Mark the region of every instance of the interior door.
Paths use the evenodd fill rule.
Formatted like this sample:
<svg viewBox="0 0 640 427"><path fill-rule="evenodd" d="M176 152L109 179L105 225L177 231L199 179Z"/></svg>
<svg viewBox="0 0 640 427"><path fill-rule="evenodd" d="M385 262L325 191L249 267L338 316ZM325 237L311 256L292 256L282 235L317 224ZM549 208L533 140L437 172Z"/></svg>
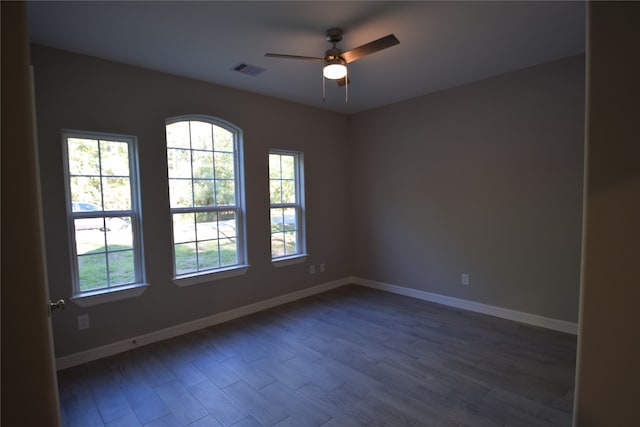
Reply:
<svg viewBox="0 0 640 427"><path fill-rule="evenodd" d="M38 179L34 105L29 55L26 2L1 2L2 103L2 123L1 184L2 222L1 226L2 250L2 394L1 415L3 426L60 426L60 417L49 313Z"/></svg>

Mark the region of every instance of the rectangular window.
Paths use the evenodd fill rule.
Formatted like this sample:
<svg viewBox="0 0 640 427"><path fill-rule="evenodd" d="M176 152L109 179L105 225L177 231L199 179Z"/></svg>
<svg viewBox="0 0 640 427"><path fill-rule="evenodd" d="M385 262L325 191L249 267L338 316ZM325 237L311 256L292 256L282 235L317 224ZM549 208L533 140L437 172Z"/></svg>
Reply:
<svg viewBox="0 0 640 427"><path fill-rule="evenodd" d="M175 119L167 122L166 129L169 189L170 203L173 227L174 275L180 277L206 274L235 267L244 267L245 257L243 234L243 203L239 155L240 131L232 126L217 119L198 117Z"/></svg>
<svg viewBox="0 0 640 427"><path fill-rule="evenodd" d="M138 201L137 150L136 137L73 131L63 131L65 164L67 207L73 259L73 277L74 295L118 290L144 282L142 263L139 205Z"/></svg>
<svg viewBox="0 0 640 427"><path fill-rule="evenodd" d="M271 229L271 248L272 260L275 261L287 258L305 255L304 202L303 187L303 159L302 153L276 150L271 150L269 154L270 217Z"/></svg>

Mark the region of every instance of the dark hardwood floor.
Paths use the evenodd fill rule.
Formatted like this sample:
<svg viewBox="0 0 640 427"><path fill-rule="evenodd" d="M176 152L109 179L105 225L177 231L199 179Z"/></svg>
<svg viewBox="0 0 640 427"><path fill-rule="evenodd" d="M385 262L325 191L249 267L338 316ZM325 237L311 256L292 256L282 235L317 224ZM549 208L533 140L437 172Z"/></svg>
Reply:
<svg viewBox="0 0 640 427"><path fill-rule="evenodd" d="M571 426L576 346L577 337L357 286L347 286L247 317L59 372L59 385L64 425L76 427L105 426L241 426Z"/></svg>

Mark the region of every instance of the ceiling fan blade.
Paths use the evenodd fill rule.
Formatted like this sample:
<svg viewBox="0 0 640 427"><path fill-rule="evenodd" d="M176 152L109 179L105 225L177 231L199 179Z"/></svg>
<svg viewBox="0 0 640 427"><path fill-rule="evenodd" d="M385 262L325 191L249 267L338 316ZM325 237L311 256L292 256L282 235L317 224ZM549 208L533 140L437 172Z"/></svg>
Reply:
<svg viewBox="0 0 640 427"><path fill-rule="evenodd" d="M389 35L355 48L346 51L341 54L341 57L348 63L350 63L365 56L379 51L393 46L399 44L399 40L392 34Z"/></svg>
<svg viewBox="0 0 640 427"><path fill-rule="evenodd" d="M343 87L347 83L347 79L350 86L351 85L351 81L350 78L346 77L340 79L336 79L336 81L339 87Z"/></svg>
<svg viewBox="0 0 640 427"><path fill-rule="evenodd" d="M324 58L316 57L303 56L293 55L281 54L267 53L266 52L265 57L281 58L288 59L292 59L307 60L324 62Z"/></svg>

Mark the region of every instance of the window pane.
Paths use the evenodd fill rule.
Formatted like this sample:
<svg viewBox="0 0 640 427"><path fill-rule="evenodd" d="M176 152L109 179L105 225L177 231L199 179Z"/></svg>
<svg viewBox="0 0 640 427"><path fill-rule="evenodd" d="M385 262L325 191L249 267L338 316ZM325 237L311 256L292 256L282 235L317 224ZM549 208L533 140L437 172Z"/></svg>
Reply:
<svg viewBox="0 0 640 427"><path fill-rule="evenodd" d="M106 233L107 241L107 247L109 251L133 249L133 236L132 229L129 227L123 228L122 223L126 224L127 218L107 218L106 222L108 229Z"/></svg>
<svg viewBox="0 0 640 427"><path fill-rule="evenodd" d="M113 252L108 254L109 264L109 272L110 286L120 285L133 283L135 282L134 261L134 255L133 250L127 250L129 251Z"/></svg>
<svg viewBox="0 0 640 427"><path fill-rule="evenodd" d="M224 239L220 239L220 250L221 266L227 266L237 264L237 246L235 238L228 238Z"/></svg>
<svg viewBox="0 0 640 427"><path fill-rule="evenodd" d="M174 149L167 149L168 173L169 178L191 178L191 167L190 150Z"/></svg>
<svg viewBox="0 0 640 427"><path fill-rule="evenodd" d="M219 265L218 240L208 240L210 241L198 242L198 269L203 270L217 268L221 265Z"/></svg>
<svg viewBox="0 0 640 427"><path fill-rule="evenodd" d="M234 168L233 153L215 153L215 177L219 179L223 178L234 179Z"/></svg>
<svg viewBox="0 0 640 427"><path fill-rule="evenodd" d="M169 179L169 185L171 206L172 208L179 207L192 207L193 205L192 190L191 181L187 180Z"/></svg>
<svg viewBox="0 0 640 427"><path fill-rule="evenodd" d="M69 173L72 175L99 175L99 165L98 142L97 140L90 139L68 138L67 140L69 168Z"/></svg>
<svg viewBox="0 0 640 427"><path fill-rule="evenodd" d="M81 291L86 291L98 288L102 288L107 286L107 271L106 258L104 253L78 256L79 287Z"/></svg>
<svg viewBox="0 0 640 427"><path fill-rule="evenodd" d="M132 222L131 217L124 216L126 217L110 217L106 219L106 230L114 232L118 232L127 233L128 238L132 239L133 231L131 227L130 227ZM121 235L124 236L124 234Z"/></svg>
<svg viewBox="0 0 640 427"><path fill-rule="evenodd" d="M89 205L77 205L73 207L73 211L101 210L101 192L100 177L70 177L70 184L71 198L73 203L83 203Z"/></svg>
<svg viewBox="0 0 640 427"><path fill-rule="evenodd" d="M271 216L271 231L272 233L284 231L284 209L280 208L270 208Z"/></svg>
<svg viewBox="0 0 640 427"><path fill-rule="evenodd" d="M285 245L285 255L289 255L294 254L298 252L297 247L297 233L294 231L290 232L286 232L284 233Z"/></svg>
<svg viewBox="0 0 640 427"><path fill-rule="evenodd" d="M214 206L214 180L193 180L194 202L194 206Z"/></svg>
<svg viewBox="0 0 640 427"><path fill-rule="evenodd" d="M269 154L269 175L270 179L279 179L281 178L281 174L280 155L273 154Z"/></svg>
<svg viewBox="0 0 640 427"><path fill-rule="evenodd" d="M167 146L174 148L183 148L190 149L190 135L189 122L183 121L167 125L166 130Z"/></svg>
<svg viewBox="0 0 640 427"><path fill-rule="evenodd" d="M220 211L218 215L218 234L220 238L224 238L237 237L237 230L236 215L234 211Z"/></svg>
<svg viewBox="0 0 640 427"><path fill-rule="evenodd" d="M128 142L101 141L100 146L100 156L102 172L103 175L118 176L129 176L129 163Z"/></svg>
<svg viewBox="0 0 640 427"><path fill-rule="evenodd" d="M282 194L282 203L295 203L296 201L295 186L295 182L291 180L285 180L281 182Z"/></svg>
<svg viewBox="0 0 640 427"><path fill-rule="evenodd" d="M282 169L281 174L282 179L288 179L292 180L295 179L295 175L294 158L293 156L285 155L281 155L281 165Z"/></svg>
<svg viewBox="0 0 640 427"><path fill-rule="evenodd" d="M201 178L212 179L214 178L213 171L213 152L193 151L193 178Z"/></svg>
<svg viewBox="0 0 640 427"><path fill-rule="evenodd" d="M206 150L213 151L212 137L212 125L208 123L204 122L195 121L191 121L191 148L195 150Z"/></svg>
<svg viewBox="0 0 640 427"><path fill-rule="evenodd" d="M79 218L74 220L74 227L76 232L81 231L100 231L105 230L105 218L101 217L87 217L83 218ZM100 237L95 238L101 243L104 243L104 237L101 233Z"/></svg>
<svg viewBox="0 0 640 427"><path fill-rule="evenodd" d="M100 230L104 227L103 218L87 218L85 219L74 219L75 231L75 235L76 251L78 255L105 251L105 233ZM91 224L92 221L92 228L82 228L86 225Z"/></svg>
<svg viewBox="0 0 640 427"><path fill-rule="evenodd" d="M173 214L173 223L174 239L174 243L191 242L196 241L195 226L195 218L194 213L183 213L179 214Z"/></svg>
<svg viewBox="0 0 640 427"><path fill-rule="evenodd" d="M297 225L296 210L293 208L287 208L285 209L284 210L284 230L287 231L294 231L297 229Z"/></svg>
<svg viewBox="0 0 640 427"><path fill-rule="evenodd" d="M278 180L270 180L269 184L270 186L270 203L273 204L278 204L282 203L282 190L281 185L282 181Z"/></svg>
<svg viewBox="0 0 640 427"><path fill-rule="evenodd" d="M214 140L214 147L215 151L233 152L233 133L225 129L218 126L213 126Z"/></svg>
<svg viewBox="0 0 640 427"><path fill-rule="evenodd" d="M196 271L197 262L196 261L196 247L195 243L185 243L181 244L175 244L175 267L177 275L182 274L188 273Z"/></svg>
<svg viewBox="0 0 640 427"><path fill-rule="evenodd" d="M227 206L235 204L235 182L232 180L216 180L215 188L216 190L216 204L219 206Z"/></svg>
<svg viewBox="0 0 640 427"><path fill-rule="evenodd" d="M207 240L218 239L218 231L217 212L200 212L196 214L197 238L198 241Z"/></svg>
<svg viewBox="0 0 640 427"><path fill-rule="evenodd" d="M131 210L131 193L130 182L128 178L103 178L103 187L104 209L107 210Z"/></svg>
<svg viewBox="0 0 640 427"><path fill-rule="evenodd" d="M271 235L271 242L272 258L280 257L285 255L284 248L284 233L276 233Z"/></svg>

